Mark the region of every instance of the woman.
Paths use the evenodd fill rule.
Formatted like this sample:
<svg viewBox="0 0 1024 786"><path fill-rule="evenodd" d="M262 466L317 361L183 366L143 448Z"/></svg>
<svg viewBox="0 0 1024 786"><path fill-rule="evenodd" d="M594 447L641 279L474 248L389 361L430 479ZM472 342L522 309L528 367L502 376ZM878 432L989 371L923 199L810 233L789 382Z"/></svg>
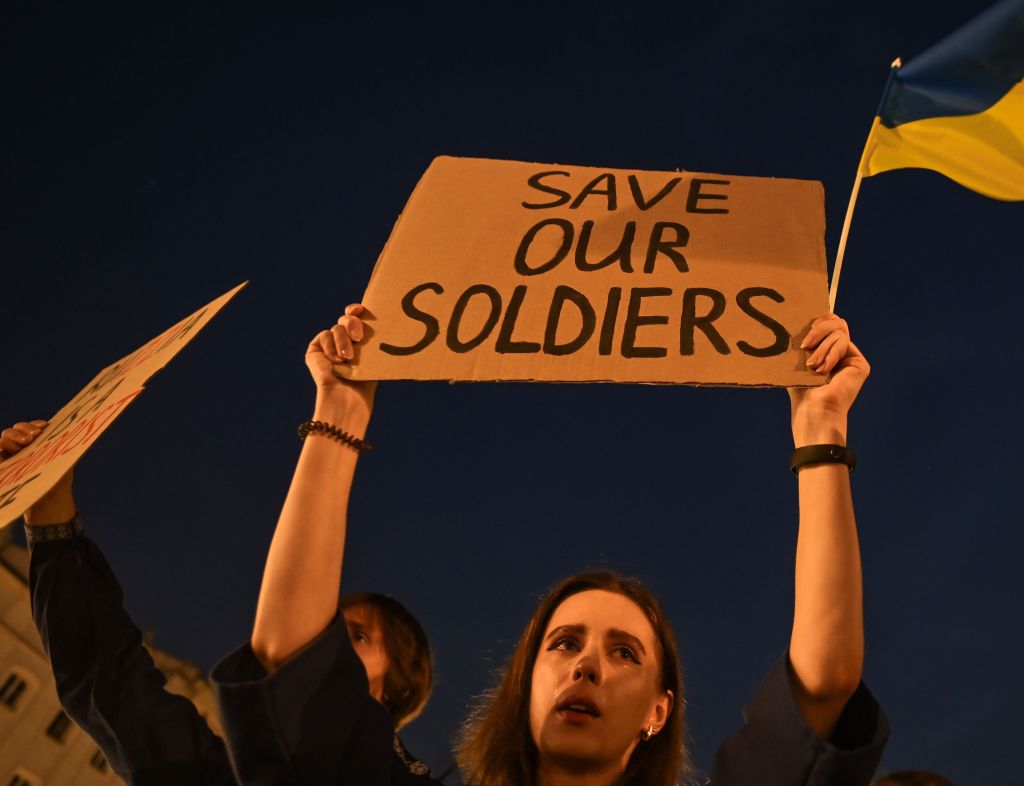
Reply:
<svg viewBox="0 0 1024 786"><path fill-rule="evenodd" d="M570 776L590 758L589 770L599 778L605 769L613 782L621 775L624 783L675 784L678 774L689 775L692 769L684 745L684 714L681 670L674 635L657 599L639 583L605 571L574 576L558 584L538 606L497 689L478 713L467 722L459 756L470 784L543 783L552 767L563 763Z"/></svg>
<svg viewBox="0 0 1024 786"><path fill-rule="evenodd" d="M132 786L226 786L236 783L225 747L190 701L164 691L165 679L144 647L141 634L124 609L122 589L97 545L85 536L76 510L70 473L26 513L26 533L31 552L29 586L34 618L52 667L60 702L66 713L94 739L119 777ZM379 703L395 732L421 713L430 695L432 669L429 645L422 627L397 600L377 593L361 593L343 598L340 607L369 698ZM0 432L0 461L30 444L46 429L46 421L21 422ZM408 766L423 768L411 759Z"/></svg>
<svg viewBox="0 0 1024 786"><path fill-rule="evenodd" d="M214 669L228 741L243 784L358 784L368 786L413 782L405 771L387 765L385 731L364 700L357 702L352 680L335 679L351 656L328 599L340 585L345 537L345 512L354 471L372 411L375 383L349 384L334 374L333 366L355 360L355 345L363 339L362 306L353 304L330 330L321 332L307 348L306 361L316 384L315 431L309 433L269 554L252 641ZM746 725L720 747L711 781L722 786L868 784L888 732L884 717L862 684L863 632L859 551L850 492L846 439L847 413L868 374L868 363L850 340L846 322L830 314L817 319L800 345L809 352L807 367L832 379L822 387L790 390L795 469L799 470L800 530L797 550L795 611L790 646L748 708ZM493 699L467 727L460 761L472 786L623 786L670 786L684 769L682 690L676 646L656 600L635 582L603 574L575 577L558 586L538 608ZM280 715L289 720L284 732L275 722Z"/></svg>
<svg viewBox="0 0 1024 786"><path fill-rule="evenodd" d="M634 784L669 786L690 770L683 745L682 689L675 642L656 599L636 583L601 575L574 577L557 586L540 605L520 640L510 666L490 702L466 725L459 760L473 786L511 786L515 784ZM807 450L803 454L816 461L798 466L800 511L794 620L789 650L770 672L745 714L746 725L720 745L711 772L711 783L735 786L869 784L888 735L888 723L860 679L863 654L861 571L847 466ZM868 363L850 340L846 323L831 314L816 320L801 346L809 350L808 367L833 378L822 387L790 390L794 445L846 445L847 413L868 374ZM621 728L612 728L607 719L626 719ZM624 632L636 643L630 648Z"/></svg>
<svg viewBox="0 0 1024 786"><path fill-rule="evenodd" d="M373 403L376 384L346 384L333 373L334 364L354 357L353 341L362 340L361 308L353 305L335 327L318 335L307 349L306 362L318 390L313 420L303 425L304 444L269 551L251 642L217 664L212 675L236 773L241 784L274 784L349 783L360 786L382 783L432 783L427 768L409 755L393 732L393 720L379 701L386 685L375 685L356 657L364 643L348 635L334 600L340 592L348 500L358 456L369 447L355 434L365 434Z"/></svg>

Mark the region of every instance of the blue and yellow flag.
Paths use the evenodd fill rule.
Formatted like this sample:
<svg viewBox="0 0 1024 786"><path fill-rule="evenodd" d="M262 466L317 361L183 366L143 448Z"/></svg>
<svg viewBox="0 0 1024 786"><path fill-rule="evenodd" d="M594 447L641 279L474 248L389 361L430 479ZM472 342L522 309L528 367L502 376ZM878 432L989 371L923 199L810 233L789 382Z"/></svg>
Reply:
<svg viewBox="0 0 1024 786"><path fill-rule="evenodd" d="M1024 0L1003 0L907 64L893 70L859 164L859 175L868 176L899 168L923 168L935 170L977 192L1001 200L1024 201Z"/></svg>

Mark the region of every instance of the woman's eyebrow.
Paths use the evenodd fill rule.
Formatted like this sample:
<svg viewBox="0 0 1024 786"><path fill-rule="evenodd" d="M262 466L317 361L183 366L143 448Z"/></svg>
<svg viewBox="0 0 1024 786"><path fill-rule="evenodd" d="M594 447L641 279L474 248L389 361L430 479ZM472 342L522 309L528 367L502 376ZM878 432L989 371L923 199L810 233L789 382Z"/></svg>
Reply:
<svg viewBox="0 0 1024 786"><path fill-rule="evenodd" d="M633 645L643 656L647 654L646 649L640 639L634 635L626 631L613 628L608 631L608 637L615 640L625 641Z"/></svg>
<svg viewBox="0 0 1024 786"><path fill-rule="evenodd" d="M584 624L578 624L562 625L557 627L547 634L544 641L549 641L557 636L569 634L576 635L585 635L587 632L587 628Z"/></svg>

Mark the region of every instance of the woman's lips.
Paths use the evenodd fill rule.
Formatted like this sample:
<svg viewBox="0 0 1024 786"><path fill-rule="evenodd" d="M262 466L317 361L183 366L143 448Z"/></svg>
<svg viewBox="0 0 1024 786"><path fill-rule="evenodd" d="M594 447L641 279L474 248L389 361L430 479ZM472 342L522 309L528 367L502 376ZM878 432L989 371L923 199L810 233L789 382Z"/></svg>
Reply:
<svg viewBox="0 0 1024 786"><path fill-rule="evenodd" d="M596 704L589 696L577 695L569 697L557 705L555 711L557 716L574 725L583 725L593 721L602 716Z"/></svg>
<svg viewBox="0 0 1024 786"><path fill-rule="evenodd" d="M556 715L563 720L571 725L582 726L597 720L597 717L588 712L576 710L569 708L557 710Z"/></svg>

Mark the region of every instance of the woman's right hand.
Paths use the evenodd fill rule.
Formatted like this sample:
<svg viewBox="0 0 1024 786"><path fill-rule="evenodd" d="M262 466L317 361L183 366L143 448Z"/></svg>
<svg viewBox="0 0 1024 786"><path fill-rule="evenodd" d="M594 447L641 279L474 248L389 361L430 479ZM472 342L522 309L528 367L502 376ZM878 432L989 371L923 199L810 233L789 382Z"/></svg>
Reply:
<svg viewBox="0 0 1024 786"><path fill-rule="evenodd" d="M33 442L47 424L46 420L34 420L25 422L18 422L9 428L0 431L0 461L16 453Z"/></svg>
<svg viewBox="0 0 1024 786"><path fill-rule="evenodd" d="M75 516L76 510L72 492L72 472L70 469L54 487L25 512L25 519L28 524L36 526L65 523ZM0 461L10 457L22 449L28 447L43 431L48 424L44 419L24 422L19 422L8 428L0 431Z"/></svg>
<svg viewBox="0 0 1024 786"><path fill-rule="evenodd" d="M360 431L365 430L372 409L377 381L356 382L342 378L334 372L334 366L355 362L355 345L365 337L364 324L360 318L365 308L360 304L350 304L333 327L317 334L307 347L305 362L317 387L317 405L315 419L322 419L346 429L350 426Z"/></svg>

